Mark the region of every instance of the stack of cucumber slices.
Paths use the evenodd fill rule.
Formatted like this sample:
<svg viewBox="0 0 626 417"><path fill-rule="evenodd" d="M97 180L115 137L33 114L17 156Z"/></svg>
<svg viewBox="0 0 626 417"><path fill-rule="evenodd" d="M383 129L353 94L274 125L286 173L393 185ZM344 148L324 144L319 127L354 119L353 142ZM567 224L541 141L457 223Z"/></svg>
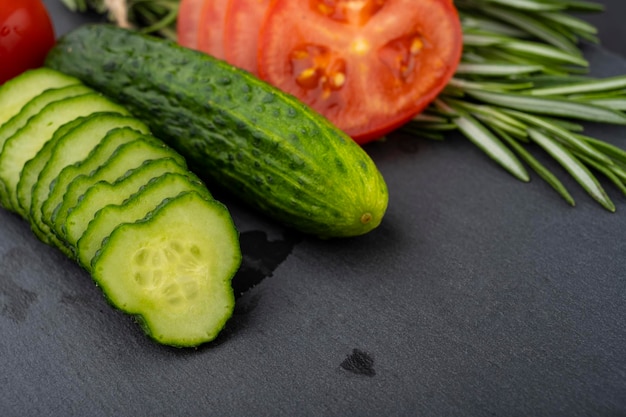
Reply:
<svg viewBox="0 0 626 417"><path fill-rule="evenodd" d="M195 346L214 339L232 314L234 302L231 280L242 260L236 228L227 209L213 198L202 182L188 169L184 158L152 135L144 123L133 117L122 107L84 85L77 79L47 68L41 68L27 72L0 86L0 203L29 222L33 231L39 239L58 248L88 271L113 306L137 318L148 335L159 343L182 347Z"/></svg>

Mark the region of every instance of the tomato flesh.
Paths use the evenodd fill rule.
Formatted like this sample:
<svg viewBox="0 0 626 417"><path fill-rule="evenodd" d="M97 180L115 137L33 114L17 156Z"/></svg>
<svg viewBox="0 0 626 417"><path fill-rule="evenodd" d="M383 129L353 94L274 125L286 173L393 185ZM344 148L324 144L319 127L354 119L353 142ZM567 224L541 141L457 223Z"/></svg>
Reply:
<svg viewBox="0 0 626 417"><path fill-rule="evenodd" d="M228 4L228 0L205 0L202 6L199 23L198 34L198 49L206 52L219 59L225 59L224 34L225 17Z"/></svg>
<svg viewBox="0 0 626 417"><path fill-rule="evenodd" d="M456 10L449 0L309 0L299 1L277 0L270 6L260 33L258 62L259 76L281 89L296 96L325 116L361 144L380 137L396 128L424 109L445 86L453 74L459 61L462 47L462 31Z"/></svg>
<svg viewBox="0 0 626 417"><path fill-rule="evenodd" d="M12 78L29 69L40 67L43 63L48 52L55 43L54 30L49 16L43 4L38 0L13 0L11 1L0 1L0 84Z"/></svg>
<svg viewBox="0 0 626 417"><path fill-rule="evenodd" d="M271 0L230 0L226 10L224 32L225 57L227 61L254 74L258 74L257 59L258 39L261 26Z"/></svg>
<svg viewBox="0 0 626 417"><path fill-rule="evenodd" d="M183 46L193 49L198 49L198 32L203 4L204 4L204 0L181 0L179 7L179 11L177 23L177 42Z"/></svg>

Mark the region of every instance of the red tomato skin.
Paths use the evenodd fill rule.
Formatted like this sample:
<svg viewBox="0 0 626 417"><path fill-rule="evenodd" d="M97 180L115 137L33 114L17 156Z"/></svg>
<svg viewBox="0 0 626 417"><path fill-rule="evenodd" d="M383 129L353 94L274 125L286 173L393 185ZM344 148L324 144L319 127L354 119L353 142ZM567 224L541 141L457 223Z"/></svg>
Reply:
<svg viewBox="0 0 626 417"><path fill-rule="evenodd" d="M377 23L387 21L386 30L391 33L387 39L383 31L373 30L368 19L350 16L340 22L342 15L330 22L312 11L310 4L337 5L342 1L313 0L298 2L287 0L277 0L272 3L264 21L259 39L258 66L260 78L297 97L321 113L360 144L376 140L404 124L427 107L441 91L453 75L460 60L462 51L462 31L458 14L452 2L447 0L389 0L385 3L370 1ZM415 75L407 75L412 80L405 85L398 81L401 77L389 75L395 71L396 75L404 71L404 66L389 72L385 69L398 61L394 42L402 43L403 27L411 34L416 29L423 35L423 58L417 58ZM332 79L330 68L341 68L340 77L342 87L321 89L314 78L312 85L303 83L295 76L315 67L319 68L312 74L321 79ZM360 56L349 51L355 39L364 39L370 43L372 54ZM293 56L318 56L301 67L294 64Z"/></svg>
<svg viewBox="0 0 626 417"><path fill-rule="evenodd" d="M0 84L14 77L27 70L42 66L48 52L55 43L54 29L46 8L40 0L1 0L0 5Z"/></svg>

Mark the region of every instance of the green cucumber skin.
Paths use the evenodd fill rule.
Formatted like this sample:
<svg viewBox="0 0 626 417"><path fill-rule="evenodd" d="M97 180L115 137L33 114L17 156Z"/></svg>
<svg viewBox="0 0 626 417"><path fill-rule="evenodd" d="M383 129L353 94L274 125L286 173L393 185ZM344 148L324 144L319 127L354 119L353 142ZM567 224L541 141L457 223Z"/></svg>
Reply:
<svg viewBox="0 0 626 417"><path fill-rule="evenodd" d="M24 218L29 221L32 231L38 239L47 244L58 248L66 255L71 255L72 253L67 246L54 235L46 232L47 229L39 225L30 209L25 209L25 207L31 207L30 201L35 188L36 180L39 176L39 172L45 167L47 159L42 156L52 148L54 143L68 133L75 127L79 125L83 122L84 118L80 117L61 126L54 134L51 140L46 143L36 156L26 163L20 177L20 181L18 182L17 195L20 208L23 212ZM30 188L31 192L26 191Z"/></svg>
<svg viewBox="0 0 626 417"><path fill-rule="evenodd" d="M0 178L4 183L8 195L2 197L6 207L11 210L18 211L19 207L17 200L17 187L21 172L28 161L36 155L53 136L55 131L64 124L82 116L85 116L97 111L119 112L121 114L128 114L125 108L120 106L98 93L90 93L67 98L50 103L34 116L28 122L6 141L0 155ZM19 213L25 217L26 213Z"/></svg>
<svg viewBox="0 0 626 417"><path fill-rule="evenodd" d="M116 129L105 136L102 140L90 153L86 158L78 163L65 167L58 175L50 186L50 191L47 198L41 205L41 219L47 228L53 229L57 226L54 222L54 216L55 212L63 202L63 198L72 181L79 176L84 175L88 175L93 171L97 169L122 146L140 138L142 134L132 129Z"/></svg>
<svg viewBox="0 0 626 417"><path fill-rule="evenodd" d="M146 126L134 118L114 113L104 113L98 112L84 118L81 124L62 137L50 141L52 148L47 153L45 147L40 151L41 157L46 159L46 163L39 173L37 180L31 187L31 203L27 206L31 219L35 219L36 223L41 224L41 206L49 194L51 184L58 175L65 167L79 162L88 156L90 152L96 147L107 134L119 128L128 128L133 129L143 134L150 134Z"/></svg>
<svg viewBox="0 0 626 417"><path fill-rule="evenodd" d="M190 183L202 185L202 191L210 199L210 193L195 176L173 159L169 158L162 158L149 161L130 171L121 178L112 183L101 181L95 184L85 191L78 204L69 211L62 228L69 244L75 245L99 210L107 206L123 204L146 186L150 181L168 174L177 174L184 175Z"/></svg>
<svg viewBox="0 0 626 417"><path fill-rule="evenodd" d="M17 187L17 198L20 210L29 215L30 210L33 190L42 171L47 163L48 158L55 143L68 133L75 127L84 121L84 117L80 117L65 124L56 130L51 140L45 143L44 147L38 152L36 156L27 162L21 172Z"/></svg>
<svg viewBox="0 0 626 417"><path fill-rule="evenodd" d="M80 201L81 196L92 186L100 181L115 181L127 174L127 172L141 165L149 160L164 158L172 158L177 160L182 167L187 168L184 159L160 142L152 142L149 136L142 135L139 139L121 146L113 155L91 174L78 176L70 183L59 207L55 212L53 221L55 225L53 229L59 238L65 239L63 226L69 213Z"/></svg>
<svg viewBox="0 0 626 417"><path fill-rule="evenodd" d="M61 88L67 86L81 84L80 80L44 67L28 70L16 77L6 82L0 86L0 126L4 124L13 117L31 100L43 92L49 89Z"/></svg>
<svg viewBox="0 0 626 417"><path fill-rule="evenodd" d="M145 218L165 201L176 197L184 192L195 192L208 201L213 200L201 182L191 181L187 176L175 173L167 173L159 177L154 178L146 184L126 201L118 205L112 204L102 207L96 214L75 244L77 249L77 258L80 265L87 271L91 271L91 261L105 240L118 225L140 221Z"/></svg>
<svg viewBox="0 0 626 417"><path fill-rule="evenodd" d="M0 149L2 149L6 140L14 134L27 123L30 118L40 112L48 104L62 99L95 92L91 89L82 84L78 84L47 90L26 103L19 113L14 116L0 127Z"/></svg>
<svg viewBox="0 0 626 417"><path fill-rule="evenodd" d="M126 128L136 131L140 134L144 134L148 132L146 127L136 119L115 113L97 112L82 119L80 124L66 134L48 142L53 149L47 151L46 146L40 150L41 159L46 159L46 163L40 171L36 181L30 188L30 199L23 197L25 207L28 203L27 211L32 230L43 242L61 248L66 254L70 253L67 245L52 232L42 219L43 213L42 207L43 203L48 197L50 193L51 185L64 168L80 161L109 133L113 133L120 129ZM86 130L90 132L87 138L84 134ZM33 160L38 160L37 156ZM97 123L98 127L93 126Z"/></svg>
<svg viewBox="0 0 626 417"><path fill-rule="evenodd" d="M187 158L190 166L200 177L225 187L240 198L281 222L304 232L324 237L354 236L366 233L379 225L387 208L388 194L384 179L365 151L347 136L293 97L283 93L245 72L207 55L178 46L171 42L106 25L86 25L62 37L49 55L46 65L67 74L77 77L93 88L114 97L148 125L154 133Z"/></svg>

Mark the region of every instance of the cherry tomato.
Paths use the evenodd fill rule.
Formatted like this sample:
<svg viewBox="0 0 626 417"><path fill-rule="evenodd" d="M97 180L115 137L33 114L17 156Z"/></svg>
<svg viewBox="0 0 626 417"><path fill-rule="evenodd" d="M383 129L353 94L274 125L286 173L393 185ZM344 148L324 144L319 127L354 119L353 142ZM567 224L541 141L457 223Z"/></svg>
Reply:
<svg viewBox="0 0 626 417"><path fill-rule="evenodd" d="M255 74L258 73L257 66L257 58L258 40L260 29L271 0L230 0L227 9L225 17L224 32L225 57L228 62Z"/></svg>
<svg viewBox="0 0 626 417"><path fill-rule="evenodd" d="M0 84L18 75L26 70L41 66L48 52L55 42L54 30L49 15L40 0L0 0Z"/></svg>
<svg viewBox="0 0 626 417"><path fill-rule="evenodd" d="M445 86L453 74L459 61L462 48L462 31L456 10L450 0L275 0L269 9L259 37L258 64L260 77L283 90L296 96L325 116L361 144L380 137L403 124L426 107Z"/></svg>

